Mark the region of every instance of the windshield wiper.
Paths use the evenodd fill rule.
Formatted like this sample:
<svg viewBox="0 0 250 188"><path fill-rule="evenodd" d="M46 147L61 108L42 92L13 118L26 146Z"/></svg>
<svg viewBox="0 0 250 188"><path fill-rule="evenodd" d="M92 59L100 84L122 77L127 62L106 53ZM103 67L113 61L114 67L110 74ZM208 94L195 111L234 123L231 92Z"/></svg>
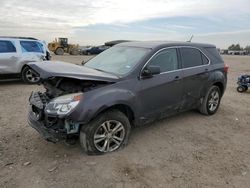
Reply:
<svg viewBox="0 0 250 188"><path fill-rule="evenodd" d="M102 72L111 73L106 71L105 71L101 69L96 68L92 68L98 71Z"/></svg>

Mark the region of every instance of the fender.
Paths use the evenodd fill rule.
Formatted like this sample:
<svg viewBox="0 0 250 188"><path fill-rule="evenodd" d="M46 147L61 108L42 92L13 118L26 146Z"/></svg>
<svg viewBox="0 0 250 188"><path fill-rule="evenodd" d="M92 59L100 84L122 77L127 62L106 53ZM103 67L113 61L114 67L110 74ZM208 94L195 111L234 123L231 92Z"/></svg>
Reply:
<svg viewBox="0 0 250 188"><path fill-rule="evenodd" d="M96 89L95 92L91 92L91 91L84 94L84 100L80 103L78 108L76 110L82 113L72 113L68 117L76 121L81 122L84 124L88 123L89 121L95 117L100 113L106 109L107 109L115 105L125 105L131 109L135 116L137 114L135 106L136 106L136 96L131 91L127 89L123 89L113 88L107 87L109 88L103 88L97 89L100 90L98 93ZM81 114L80 116L75 116L72 114Z"/></svg>
<svg viewBox="0 0 250 188"><path fill-rule="evenodd" d="M201 93L201 97L204 97L211 86L217 83L220 83L222 86L223 88L222 95L225 90L227 81L226 83L226 75L224 74L223 73L221 70L215 70L215 71L210 73L210 75L208 79L208 82L207 87L204 87Z"/></svg>

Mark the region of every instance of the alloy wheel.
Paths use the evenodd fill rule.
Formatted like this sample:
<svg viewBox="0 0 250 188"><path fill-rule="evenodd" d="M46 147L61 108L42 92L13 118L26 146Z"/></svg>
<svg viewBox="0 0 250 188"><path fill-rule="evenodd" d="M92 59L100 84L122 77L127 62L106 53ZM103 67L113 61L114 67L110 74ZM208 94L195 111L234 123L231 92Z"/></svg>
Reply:
<svg viewBox="0 0 250 188"><path fill-rule="evenodd" d="M121 122L114 120L108 120L101 124L97 129L94 135L94 144L97 150L98 150L101 152L110 152L115 150L118 149L123 142L125 137L125 130L124 126Z"/></svg>
<svg viewBox="0 0 250 188"><path fill-rule="evenodd" d="M38 74L36 74L30 69L26 71L25 75L27 80L31 83L35 83L39 81L40 79L39 75L38 77L37 75Z"/></svg>
<svg viewBox="0 0 250 188"><path fill-rule="evenodd" d="M216 110L219 104L220 96L218 91L216 90L215 90L211 92L208 102L208 109L212 112Z"/></svg>

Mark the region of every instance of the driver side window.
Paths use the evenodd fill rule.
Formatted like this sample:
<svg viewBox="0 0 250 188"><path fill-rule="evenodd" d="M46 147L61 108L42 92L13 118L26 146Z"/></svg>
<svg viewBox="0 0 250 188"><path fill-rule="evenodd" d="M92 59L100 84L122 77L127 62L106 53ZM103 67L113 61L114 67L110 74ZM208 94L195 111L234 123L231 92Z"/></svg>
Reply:
<svg viewBox="0 0 250 188"><path fill-rule="evenodd" d="M177 50L173 48L169 49L167 49L160 52L154 57L151 60L148 65L151 66L158 66L160 67L160 71L161 73L171 71L176 70L178 69L178 65Z"/></svg>

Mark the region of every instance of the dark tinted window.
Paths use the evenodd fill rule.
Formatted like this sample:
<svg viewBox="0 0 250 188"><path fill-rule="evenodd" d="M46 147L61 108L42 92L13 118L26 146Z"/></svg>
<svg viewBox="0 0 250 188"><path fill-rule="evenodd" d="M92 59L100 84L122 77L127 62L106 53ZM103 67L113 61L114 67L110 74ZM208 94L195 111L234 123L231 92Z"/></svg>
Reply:
<svg viewBox="0 0 250 188"><path fill-rule="evenodd" d="M167 49L165 50L164 50L159 53L150 61L149 65L155 66L159 66L161 71L161 72L165 72L175 70L179 69L178 68L178 62L176 49Z"/></svg>
<svg viewBox="0 0 250 188"><path fill-rule="evenodd" d="M205 48L206 51L212 56L218 60L219 61L214 61L212 62L219 63L223 63L223 61L220 55L218 50L214 47L215 48Z"/></svg>
<svg viewBox="0 0 250 188"><path fill-rule="evenodd" d="M0 53L11 53L16 52L16 48L15 47L11 41L8 41L0 40Z"/></svg>
<svg viewBox="0 0 250 188"><path fill-rule="evenodd" d="M22 52L33 52L44 53L43 50L42 44L36 41L20 41L21 46L22 48Z"/></svg>
<svg viewBox="0 0 250 188"><path fill-rule="evenodd" d="M202 53L201 52L202 58L202 60L204 65L209 63L209 61L207 57Z"/></svg>
<svg viewBox="0 0 250 188"><path fill-rule="evenodd" d="M201 53L198 49L192 48L181 48L181 49L182 63L183 68L187 68L192 67L203 65L203 62Z"/></svg>

